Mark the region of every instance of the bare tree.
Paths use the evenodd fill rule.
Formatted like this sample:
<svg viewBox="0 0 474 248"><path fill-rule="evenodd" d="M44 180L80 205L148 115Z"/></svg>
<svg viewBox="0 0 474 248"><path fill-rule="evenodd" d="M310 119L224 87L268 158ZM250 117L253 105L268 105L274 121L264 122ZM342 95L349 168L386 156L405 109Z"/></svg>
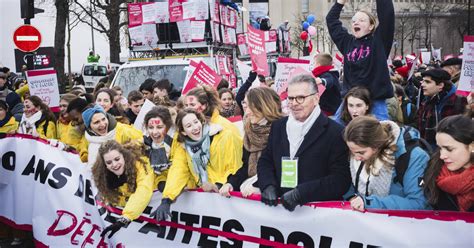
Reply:
<svg viewBox="0 0 474 248"><path fill-rule="evenodd" d="M442 13L446 13L448 9L447 5L439 1L433 0L422 0L413 4L414 7L417 11L420 17L419 20L421 25L424 30L423 44L425 48L430 48L432 41L432 30L433 24L437 18L441 17Z"/></svg>
<svg viewBox="0 0 474 248"><path fill-rule="evenodd" d="M121 51L120 40L120 28L126 25L127 21L121 22L120 21L121 14L125 14L127 9L122 5L133 0L91 0L89 6L83 3L83 1L78 0L73 0L82 12L74 11L73 12L81 22L88 24L95 30L106 35L109 41L110 57L110 62L117 63L121 62L119 56Z"/></svg>
<svg viewBox="0 0 474 248"><path fill-rule="evenodd" d="M66 25L69 13L68 8L69 10L69 4L68 0L55 0L56 14L55 34L54 43L54 53L56 64L56 69L58 76L58 82L63 85L66 81L64 69L64 65L65 51L64 47L65 43L65 35Z"/></svg>
<svg viewBox="0 0 474 248"><path fill-rule="evenodd" d="M468 35L468 8L467 4L457 4L450 7L449 11L452 15L447 25L447 29L450 30L456 30L456 32L459 36L460 40L463 40L463 36ZM474 25L474 18L471 18L471 27L473 27Z"/></svg>

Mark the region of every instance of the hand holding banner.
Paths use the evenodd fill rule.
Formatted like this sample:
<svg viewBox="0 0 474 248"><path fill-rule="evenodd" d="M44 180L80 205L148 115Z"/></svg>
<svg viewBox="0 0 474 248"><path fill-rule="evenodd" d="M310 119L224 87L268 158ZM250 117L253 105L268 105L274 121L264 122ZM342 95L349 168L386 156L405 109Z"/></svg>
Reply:
<svg viewBox="0 0 474 248"><path fill-rule="evenodd" d="M248 32L247 39L248 49L252 63L252 67L254 71L256 71L259 75L268 76L269 74L269 69L267 61L267 56L265 46L265 32L254 28L249 24L248 27Z"/></svg>

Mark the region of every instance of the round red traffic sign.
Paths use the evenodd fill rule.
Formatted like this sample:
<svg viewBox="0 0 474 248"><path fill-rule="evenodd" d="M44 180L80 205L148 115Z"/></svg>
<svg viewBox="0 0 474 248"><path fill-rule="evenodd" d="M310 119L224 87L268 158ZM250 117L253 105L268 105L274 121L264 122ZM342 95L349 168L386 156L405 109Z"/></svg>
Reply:
<svg viewBox="0 0 474 248"><path fill-rule="evenodd" d="M42 39L41 34L38 29L37 30L34 26L28 25L22 25L16 29L13 35L13 41L16 47L20 50L24 52L31 52L36 50L40 47L41 41Z"/></svg>

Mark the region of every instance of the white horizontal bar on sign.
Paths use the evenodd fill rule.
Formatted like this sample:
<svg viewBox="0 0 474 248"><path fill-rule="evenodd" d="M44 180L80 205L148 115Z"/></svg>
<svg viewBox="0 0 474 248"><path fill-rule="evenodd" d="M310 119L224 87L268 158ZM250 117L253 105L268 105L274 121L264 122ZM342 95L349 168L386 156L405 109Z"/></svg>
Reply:
<svg viewBox="0 0 474 248"><path fill-rule="evenodd" d="M38 41L39 39L39 37L37 36L17 36L17 41Z"/></svg>

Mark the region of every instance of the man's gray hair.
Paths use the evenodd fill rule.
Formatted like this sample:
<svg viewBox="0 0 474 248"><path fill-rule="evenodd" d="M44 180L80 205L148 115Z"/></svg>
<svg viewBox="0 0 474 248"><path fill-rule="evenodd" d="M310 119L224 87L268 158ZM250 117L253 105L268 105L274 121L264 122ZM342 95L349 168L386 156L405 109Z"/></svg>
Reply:
<svg viewBox="0 0 474 248"><path fill-rule="evenodd" d="M317 93L318 91L317 84L315 78L311 75L305 74L301 74L294 77L289 81L288 85L305 83L311 86L311 93Z"/></svg>

